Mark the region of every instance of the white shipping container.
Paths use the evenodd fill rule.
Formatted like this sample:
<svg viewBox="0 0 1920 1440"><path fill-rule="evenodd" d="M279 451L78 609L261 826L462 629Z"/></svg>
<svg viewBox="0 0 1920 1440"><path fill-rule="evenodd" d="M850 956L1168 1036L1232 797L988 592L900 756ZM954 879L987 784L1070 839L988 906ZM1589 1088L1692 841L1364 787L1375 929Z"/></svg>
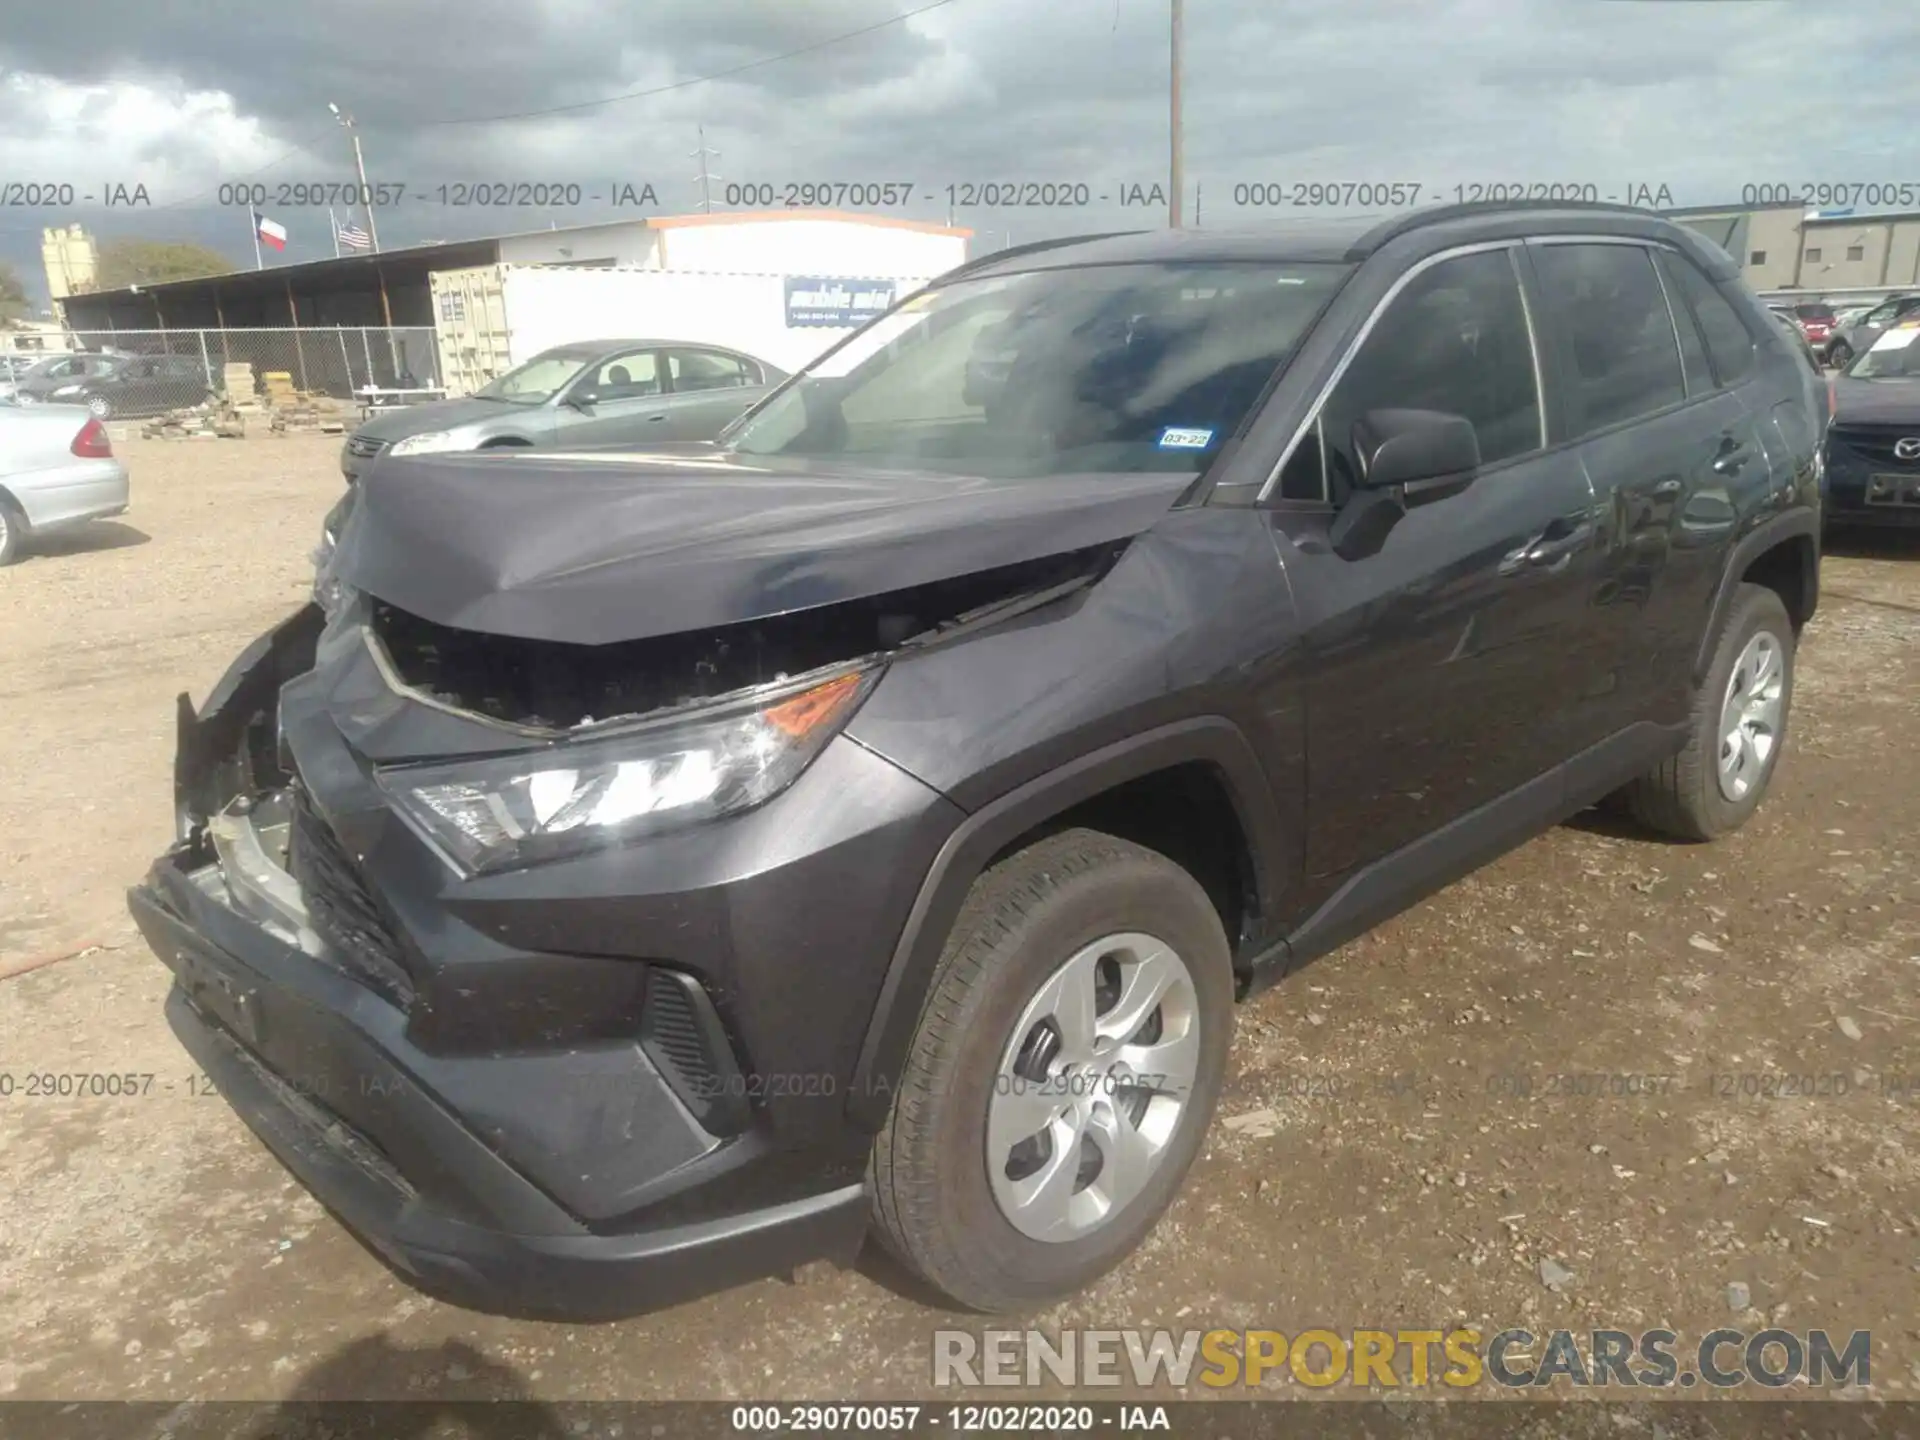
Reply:
<svg viewBox="0 0 1920 1440"><path fill-rule="evenodd" d="M790 281L828 281L865 314L905 297L950 266L919 274L859 275L819 268L802 275L500 264L432 274L430 278L443 367L450 394L465 394L545 349L581 340L634 338L713 344L741 350L792 372L863 324L789 323L807 307L789 304ZM796 301L832 299L801 291Z"/></svg>

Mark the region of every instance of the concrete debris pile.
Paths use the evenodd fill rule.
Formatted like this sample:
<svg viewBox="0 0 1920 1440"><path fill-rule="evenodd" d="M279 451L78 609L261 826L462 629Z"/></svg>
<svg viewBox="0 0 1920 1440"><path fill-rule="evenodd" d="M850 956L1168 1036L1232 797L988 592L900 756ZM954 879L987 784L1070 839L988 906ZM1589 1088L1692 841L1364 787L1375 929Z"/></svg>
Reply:
<svg viewBox="0 0 1920 1440"><path fill-rule="evenodd" d="M271 413L270 430L275 433L344 433L346 426L340 405L329 397L295 392L289 399L274 401Z"/></svg>
<svg viewBox="0 0 1920 1440"><path fill-rule="evenodd" d="M252 365L248 362L229 362L224 366L223 389L232 408L243 415L265 413L265 407L259 397Z"/></svg>
<svg viewBox="0 0 1920 1440"><path fill-rule="evenodd" d="M141 426L141 438L176 439L244 438L245 432L245 418L233 406L217 401L196 406L171 410Z"/></svg>

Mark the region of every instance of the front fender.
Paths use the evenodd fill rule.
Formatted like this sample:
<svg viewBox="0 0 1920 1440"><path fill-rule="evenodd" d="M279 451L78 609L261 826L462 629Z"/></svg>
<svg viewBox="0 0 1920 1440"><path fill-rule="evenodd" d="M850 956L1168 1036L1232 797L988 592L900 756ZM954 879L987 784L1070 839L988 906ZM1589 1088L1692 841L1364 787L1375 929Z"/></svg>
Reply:
<svg viewBox="0 0 1920 1440"><path fill-rule="evenodd" d="M883 1124L914 1037L937 964L969 890L994 857L1018 837L1113 787L1183 763L1201 762L1214 766L1223 779L1253 853L1252 872L1264 914L1276 898L1268 892L1284 843L1284 833L1271 788L1254 750L1238 726L1222 716L1202 716L1166 725L1091 752L1026 783L970 813L954 830L929 868L893 952L855 1068L848 1100L849 1119L872 1132ZM1262 956L1262 963L1285 964L1283 946Z"/></svg>

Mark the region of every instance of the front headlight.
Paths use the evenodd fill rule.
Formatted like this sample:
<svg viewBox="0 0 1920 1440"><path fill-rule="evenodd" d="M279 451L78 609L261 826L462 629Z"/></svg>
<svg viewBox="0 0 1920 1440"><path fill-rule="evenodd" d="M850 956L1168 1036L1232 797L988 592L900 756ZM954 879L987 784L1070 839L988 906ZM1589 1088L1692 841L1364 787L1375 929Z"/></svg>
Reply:
<svg viewBox="0 0 1920 1440"><path fill-rule="evenodd" d="M635 836L738 812L762 803L792 784L857 708L879 671L847 672L797 690L790 688L746 702L594 739L567 740L539 752L445 764L385 767L375 771L377 781L411 822L468 875L510 869L619 843Z"/></svg>
<svg viewBox="0 0 1920 1440"><path fill-rule="evenodd" d="M393 455L420 454L475 449L476 439L471 435L451 430L424 432L404 438L393 445L386 453Z"/></svg>

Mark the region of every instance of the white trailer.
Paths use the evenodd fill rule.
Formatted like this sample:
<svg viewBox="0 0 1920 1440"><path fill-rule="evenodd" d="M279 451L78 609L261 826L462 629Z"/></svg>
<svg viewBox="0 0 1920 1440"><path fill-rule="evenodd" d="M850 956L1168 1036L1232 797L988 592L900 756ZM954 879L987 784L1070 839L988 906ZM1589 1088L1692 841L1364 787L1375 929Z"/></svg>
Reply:
<svg viewBox="0 0 1920 1440"><path fill-rule="evenodd" d="M431 274L430 280L444 381L450 394L465 394L543 350L578 340L631 337L714 344L739 349L789 371L799 368L878 312L965 260L967 232L932 226L821 215L789 217L704 216L650 221L647 227L594 227L523 236L502 244L503 263Z"/></svg>

